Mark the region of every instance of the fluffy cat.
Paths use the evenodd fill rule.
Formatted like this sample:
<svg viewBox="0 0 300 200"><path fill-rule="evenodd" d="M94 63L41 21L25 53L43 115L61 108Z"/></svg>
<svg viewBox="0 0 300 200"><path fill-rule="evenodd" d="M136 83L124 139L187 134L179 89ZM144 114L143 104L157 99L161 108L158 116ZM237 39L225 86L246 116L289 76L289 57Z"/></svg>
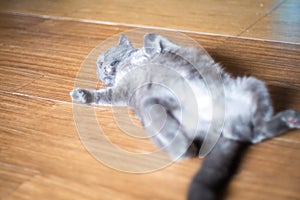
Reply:
<svg viewBox="0 0 300 200"><path fill-rule="evenodd" d="M225 185L233 174L235 166L242 150L250 144L254 144L279 135L292 128L300 128L300 113L292 110L283 111L274 116L268 91L264 83L252 77L242 77L234 78L224 72L214 60L202 50L192 47L183 47L160 35L153 33L144 35L144 46L140 49L135 49L125 35L121 35L119 44L111 48L99 56L97 63L97 72L100 78L108 87L104 89L96 90L74 89L70 94L73 100L84 104L130 106L141 121L151 139L157 147L162 149L174 160L198 155L208 129L213 122L213 113L226 111L223 116L223 127L220 137L211 152L205 157L201 168L192 181L188 194L189 200L200 199L204 200L213 199L218 199ZM208 80L214 80L217 71L223 83L222 87L214 91L217 101L213 100L209 85L214 83ZM214 102L223 101L225 107L219 111Z"/></svg>

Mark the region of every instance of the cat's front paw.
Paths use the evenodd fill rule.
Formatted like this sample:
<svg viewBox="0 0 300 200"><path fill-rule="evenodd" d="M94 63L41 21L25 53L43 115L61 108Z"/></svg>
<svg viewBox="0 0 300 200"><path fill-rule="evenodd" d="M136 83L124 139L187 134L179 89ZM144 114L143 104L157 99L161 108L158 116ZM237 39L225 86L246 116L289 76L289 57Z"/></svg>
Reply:
<svg viewBox="0 0 300 200"><path fill-rule="evenodd" d="M287 110L281 118L281 120L282 120L286 123L289 128L300 128L300 113L296 111L292 110Z"/></svg>
<svg viewBox="0 0 300 200"><path fill-rule="evenodd" d="M74 89L74 90L70 92L70 95L72 99L73 100L80 103L85 104L87 104L92 103L93 97L92 93L90 91L83 89L78 88Z"/></svg>

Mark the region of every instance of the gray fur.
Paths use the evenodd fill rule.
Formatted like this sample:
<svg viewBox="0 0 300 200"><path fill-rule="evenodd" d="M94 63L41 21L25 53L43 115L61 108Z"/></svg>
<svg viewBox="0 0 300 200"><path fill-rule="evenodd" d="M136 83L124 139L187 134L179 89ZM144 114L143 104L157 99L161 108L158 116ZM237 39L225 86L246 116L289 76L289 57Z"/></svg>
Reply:
<svg viewBox="0 0 300 200"><path fill-rule="evenodd" d="M240 77L234 78L224 72L219 65L201 49L180 46L160 35L152 33L144 35L144 47L140 49L135 49L127 38L122 34L118 45L113 47L99 56L97 63L97 72L101 80L109 87L94 91L75 88L71 93L72 100L85 104L129 106L134 110L137 116L142 122L149 136L154 143L168 153L173 160L186 157L196 156L211 122L213 109L213 100L210 94L208 84L204 79L213 80L213 73L219 72L222 78L225 97L225 113L224 126L221 137L223 143L219 141L213 151L205 159L205 168L198 174L202 174L211 166L211 172L220 172L219 168L210 163L218 162L218 166L222 165L230 167L232 155L236 154L237 146L244 146L244 143L257 143L276 136L292 128L300 128L300 114L292 110L283 111L274 116L270 98L265 84L253 77ZM202 191L202 199L216 199L215 195L209 195L216 192L216 186L209 176L208 188L204 179L199 183L197 175L191 186L189 199L198 199L196 190ZM221 182L231 175L227 171L214 180Z"/></svg>

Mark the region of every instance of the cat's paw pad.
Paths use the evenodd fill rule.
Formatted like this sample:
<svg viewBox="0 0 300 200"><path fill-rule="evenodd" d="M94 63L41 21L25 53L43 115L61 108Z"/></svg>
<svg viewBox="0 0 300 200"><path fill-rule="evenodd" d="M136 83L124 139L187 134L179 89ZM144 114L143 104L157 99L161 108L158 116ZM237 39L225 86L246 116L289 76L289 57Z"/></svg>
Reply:
<svg viewBox="0 0 300 200"><path fill-rule="evenodd" d="M300 113L293 110L288 110L284 113L286 114L280 118L287 124L289 128L300 128Z"/></svg>
<svg viewBox="0 0 300 200"><path fill-rule="evenodd" d="M73 100L83 104L87 104L92 102L92 95L90 91L78 88L77 88L72 91L71 91L70 95L72 99Z"/></svg>

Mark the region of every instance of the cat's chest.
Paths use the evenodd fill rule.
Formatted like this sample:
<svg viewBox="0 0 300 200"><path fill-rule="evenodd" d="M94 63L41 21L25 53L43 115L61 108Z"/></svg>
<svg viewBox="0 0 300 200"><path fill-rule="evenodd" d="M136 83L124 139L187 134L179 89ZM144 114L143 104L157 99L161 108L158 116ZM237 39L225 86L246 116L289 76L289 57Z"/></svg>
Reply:
<svg viewBox="0 0 300 200"><path fill-rule="evenodd" d="M144 63L148 61L148 60L147 56L142 52L140 51L138 52L132 56L132 58L130 60L130 65L139 66L139 65L143 65Z"/></svg>
<svg viewBox="0 0 300 200"><path fill-rule="evenodd" d="M132 82L134 82L136 76L140 77L143 76L145 65L149 65L148 60L149 62L149 60L142 50L138 50L129 57L123 61L120 65L117 70L115 82L118 83L125 78L127 78L125 79L131 78Z"/></svg>

